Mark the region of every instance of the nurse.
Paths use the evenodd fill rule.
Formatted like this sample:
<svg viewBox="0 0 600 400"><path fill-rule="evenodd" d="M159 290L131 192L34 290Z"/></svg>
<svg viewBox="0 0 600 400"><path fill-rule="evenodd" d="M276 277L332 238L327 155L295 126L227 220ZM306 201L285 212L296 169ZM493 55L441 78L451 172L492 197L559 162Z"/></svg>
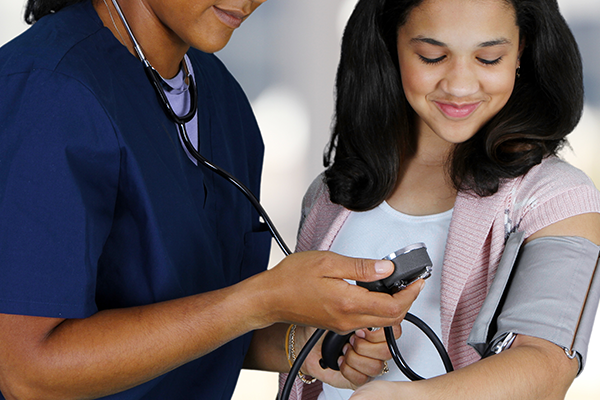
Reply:
<svg viewBox="0 0 600 400"><path fill-rule="evenodd" d="M230 399L241 367L287 371L290 367L283 347L289 322L346 332L364 327L397 325L418 293L419 285L394 296L372 293L348 284L342 278L366 281L381 279L391 273L391 262L348 258L325 252L310 252L289 256L274 268L265 272L271 238L252 206L229 182L196 164L181 145L176 125L163 110L132 44L135 36L149 62L162 77L160 85L178 115L186 114L195 95L199 110L185 126L198 151L242 181L255 193L259 193L263 145L251 108L239 85L212 53L224 47L233 32L264 1L240 0L119 0L47 1L29 0L25 17L34 26L0 50L0 337L0 398L78 399L107 397L113 399ZM381 337L373 336L374 349L352 354L355 375L335 378L349 386L364 382L366 369L381 365Z"/></svg>

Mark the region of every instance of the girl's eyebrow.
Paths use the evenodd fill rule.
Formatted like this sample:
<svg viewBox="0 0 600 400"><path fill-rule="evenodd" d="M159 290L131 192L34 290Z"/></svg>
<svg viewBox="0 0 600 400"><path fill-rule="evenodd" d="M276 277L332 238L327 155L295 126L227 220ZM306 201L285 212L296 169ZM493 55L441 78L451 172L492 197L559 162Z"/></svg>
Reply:
<svg viewBox="0 0 600 400"><path fill-rule="evenodd" d="M424 43L440 47L449 47L444 43L432 38L423 37L421 36L417 36L419 37L412 38L410 41L411 44L416 43Z"/></svg>
<svg viewBox="0 0 600 400"><path fill-rule="evenodd" d="M501 45L509 45L513 43L508 39L506 38L500 38L494 40L483 42L477 46L481 48L490 47Z"/></svg>
<svg viewBox="0 0 600 400"><path fill-rule="evenodd" d="M417 43L424 43L440 47L448 47L448 45L435 39L426 37L419 36L410 40L410 44ZM490 47L501 45L509 45L513 42L506 38L502 37L500 38L480 43L477 47L481 48L485 48Z"/></svg>

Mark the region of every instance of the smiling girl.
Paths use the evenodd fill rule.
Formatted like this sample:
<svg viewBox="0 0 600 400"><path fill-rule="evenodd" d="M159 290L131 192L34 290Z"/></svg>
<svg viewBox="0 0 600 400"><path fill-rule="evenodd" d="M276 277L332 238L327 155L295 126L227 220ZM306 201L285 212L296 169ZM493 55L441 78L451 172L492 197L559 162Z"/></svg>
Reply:
<svg viewBox="0 0 600 400"><path fill-rule="evenodd" d="M566 297L544 308L519 314L525 327L505 352L486 358L466 343L489 290L507 244L519 238L522 251L544 242L535 239L551 237L562 243L573 237L590 248L589 270L593 271L600 246L600 194L586 175L558 158L556 154L580 118L583 102L582 69L577 46L554 0L360 0L345 29L337 78L336 116L329 148L325 156L326 171L313 183L305 198L298 246L300 250L322 249L352 256L380 258L412 243L425 242L433 262L433 272L410 312L423 318L444 342L456 370L446 374L436 352L420 332L415 333L404 323L399 345L408 364L427 380L409 383L394 364L372 371L373 381L354 392L323 385L323 390L297 384L296 395L308 400L315 391L321 399L433 399L562 399L584 362L586 347L573 350L569 343L547 339L557 336L559 321L549 320L550 334L527 334L538 316L566 307ZM355 350L340 359L341 371L353 369L347 362L376 341L357 334L345 348ZM536 266L548 291L563 283L543 266ZM587 258L559 256L557 262L569 268ZM316 374L320 365L308 362L304 372ZM597 307L597 296L587 303L592 311ZM531 268L524 260L516 269ZM585 298L574 307L581 311ZM565 349L577 354L573 357L566 356ZM588 290L583 286L569 294ZM590 334L580 332L585 342ZM580 245L567 245L570 251Z"/></svg>

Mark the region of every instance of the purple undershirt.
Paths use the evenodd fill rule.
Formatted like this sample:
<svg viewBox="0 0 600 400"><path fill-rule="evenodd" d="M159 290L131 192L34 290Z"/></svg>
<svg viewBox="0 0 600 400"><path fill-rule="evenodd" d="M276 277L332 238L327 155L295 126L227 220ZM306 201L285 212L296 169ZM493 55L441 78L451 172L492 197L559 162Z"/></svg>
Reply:
<svg viewBox="0 0 600 400"><path fill-rule="evenodd" d="M188 113L190 106L190 99L189 86L185 82L186 75L183 68L180 68L178 74L174 77L170 79L166 79L162 78L166 85L163 85L164 91L170 103L172 108L177 115L184 115ZM190 141L197 150L198 148L198 126L197 117L198 113L196 112L192 120L185 124ZM185 63L190 75L195 79L193 68L186 54L184 60ZM187 150L180 137L180 141L188 157L196 164L198 163Z"/></svg>

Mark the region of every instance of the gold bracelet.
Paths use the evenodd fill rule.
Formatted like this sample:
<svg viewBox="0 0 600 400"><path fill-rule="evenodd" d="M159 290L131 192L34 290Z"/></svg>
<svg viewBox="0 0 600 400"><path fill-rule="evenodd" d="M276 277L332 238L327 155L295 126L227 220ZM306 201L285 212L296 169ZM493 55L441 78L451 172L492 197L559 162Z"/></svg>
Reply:
<svg viewBox="0 0 600 400"><path fill-rule="evenodd" d="M293 365L293 363L290 357L290 345L289 347L290 341L290 335L292 328L296 325L291 324L288 328L286 334L286 340L285 347L287 359L290 367L294 366Z"/></svg>
<svg viewBox="0 0 600 400"><path fill-rule="evenodd" d="M295 334L297 326L293 323L288 329L286 336L286 353L290 367L292 367L297 358L295 350ZM304 384L311 384L317 381L317 379L313 377L303 374L299 369L298 376Z"/></svg>

